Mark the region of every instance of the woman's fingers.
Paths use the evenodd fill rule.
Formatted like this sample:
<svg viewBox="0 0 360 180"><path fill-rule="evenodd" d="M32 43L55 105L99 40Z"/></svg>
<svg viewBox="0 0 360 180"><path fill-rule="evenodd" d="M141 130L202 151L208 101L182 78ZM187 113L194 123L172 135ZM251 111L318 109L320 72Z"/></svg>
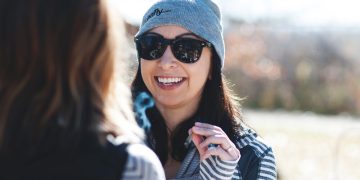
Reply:
<svg viewBox="0 0 360 180"><path fill-rule="evenodd" d="M221 134L222 133L217 130L213 129L212 129L201 127L194 126L193 128L192 126L192 132L203 136L212 136L217 134Z"/></svg>
<svg viewBox="0 0 360 180"><path fill-rule="evenodd" d="M217 144L221 146L221 147L225 149L229 148L233 144L228 138L226 135L221 134L219 135L215 135L207 137L204 141L201 142L200 146L202 147L206 147L210 144Z"/></svg>
<svg viewBox="0 0 360 180"><path fill-rule="evenodd" d="M205 152L204 156L207 157L212 156L210 155L219 156L221 159L221 156L224 156L222 155L227 153L222 149L224 148L222 148L218 146L219 147L214 148L210 148Z"/></svg>
<svg viewBox="0 0 360 180"><path fill-rule="evenodd" d="M191 132L192 138L193 141L199 152L201 159L203 160L211 156L211 155L218 156L223 160L233 160L237 159L240 155L240 151L236 148L235 144L231 141L221 128L216 126L204 123L200 123L196 122L194 126L188 131ZM218 146L216 146L211 148L208 148L210 144L214 144Z"/></svg>
<svg viewBox="0 0 360 180"><path fill-rule="evenodd" d="M198 127L206 128L211 129L217 130L223 132L221 128L220 127L205 123L197 122L195 122L195 126Z"/></svg>
<svg viewBox="0 0 360 180"><path fill-rule="evenodd" d="M233 144L228 137L221 129L219 130L217 126L201 123L202 127L195 126L191 129L193 133L204 136L207 138L199 145L203 148L206 147L210 144L217 144L224 148L229 147Z"/></svg>
<svg viewBox="0 0 360 180"><path fill-rule="evenodd" d="M193 142L197 149L198 149L200 156L206 151L206 148L205 148L199 145L204 141L204 140L202 136L200 135L198 135L194 133L192 133L191 136Z"/></svg>
<svg viewBox="0 0 360 180"><path fill-rule="evenodd" d="M219 146L215 148L210 148L206 151L205 152L203 156L202 155L202 160L204 160L210 157L211 156L218 156L220 159L225 160L234 160L234 156L233 158L232 155L227 153L224 149Z"/></svg>
<svg viewBox="0 0 360 180"><path fill-rule="evenodd" d="M192 133L194 134L191 134L192 139L194 143L196 146L199 145L204 141L202 137L199 135Z"/></svg>

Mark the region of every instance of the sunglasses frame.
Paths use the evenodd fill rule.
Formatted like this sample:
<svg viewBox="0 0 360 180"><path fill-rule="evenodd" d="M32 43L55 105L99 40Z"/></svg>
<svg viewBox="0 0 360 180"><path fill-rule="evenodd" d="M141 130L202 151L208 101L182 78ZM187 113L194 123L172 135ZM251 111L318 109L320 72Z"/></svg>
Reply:
<svg viewBox="0 0 360 180"><path fill-rule="evenodd" d="M170 45L171 52L172 52L175 58L179 61L183 63L188 63L188 64L197 62L200 59L202 51L204 47L209 47L210 49L213 45L209 42L204 40L192 38L190 37L184 37L182 36L191 35L200 38L200 37L192 33L187 33L177 36L173 39L168 39L157 33L151 32L149 32L134 38L134 42L135 42L138 55L138 57L143 59L146 60L156 60L162 57L167 47ZM201 49L199 49L199 53L198 57L188 59L184 58L181 58L181 52L180 54L175 52L174 47L175 43L183 39L195 41L199 43ZM140 45L142 38L143 38L150 35L159 38L160 38L161 48L157 49L160 50L160 55L157 55L160 57L154 57L150 59L148 58L144 58L144 56L141 51L143 51L138 47L142 46Z"/></svg>

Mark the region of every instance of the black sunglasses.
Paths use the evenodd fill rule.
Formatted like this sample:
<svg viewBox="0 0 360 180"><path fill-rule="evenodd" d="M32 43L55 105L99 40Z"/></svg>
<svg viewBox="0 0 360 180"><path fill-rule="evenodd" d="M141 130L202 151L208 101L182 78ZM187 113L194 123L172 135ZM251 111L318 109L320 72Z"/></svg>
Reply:
<svg viewBox="0 0 360 180"><path fill-rule="evenodd" d="M184 63L194 63L198 61L201 55L203 47L210 47L212 46L210 42L205 41L188 37L182 37L185 35L195 35L191 33L182 34L174 39L167 39L159 34L150 32L138 37L135 37L135 42L138 54L138 57L147 60L155 60L163 56L167 46L170 45L173 55L180 61Z"/></svg>

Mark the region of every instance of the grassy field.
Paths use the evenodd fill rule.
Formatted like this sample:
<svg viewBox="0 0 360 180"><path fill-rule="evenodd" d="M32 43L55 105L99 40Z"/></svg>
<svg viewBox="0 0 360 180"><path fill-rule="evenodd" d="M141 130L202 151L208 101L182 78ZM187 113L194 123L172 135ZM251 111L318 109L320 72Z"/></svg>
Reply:
<svg viewBox="0 0 360 180"><path fill-rule="evenodd" d="M309 113L273 111L275 112L245 110L244 115L247 122L252 127L273 147L281 180L360 180L360 120L346 115L336 116L326 116Z"/></svg>

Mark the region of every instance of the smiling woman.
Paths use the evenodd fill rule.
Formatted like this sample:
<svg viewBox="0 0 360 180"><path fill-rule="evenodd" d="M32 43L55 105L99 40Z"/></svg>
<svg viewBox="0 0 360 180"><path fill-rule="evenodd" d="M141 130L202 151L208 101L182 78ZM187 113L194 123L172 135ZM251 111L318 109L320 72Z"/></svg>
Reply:
<svg viewBox="0 0 360 180"><path fill-rule="evenodd" d="M132 87L134 100L144 92L149 93L154 100L155 106L145 111L151 123L151 128L148 134L148 144L156 153L162 162L167 179L276 179L276 167L272 149L261 140L242 120L241 114L235 98L227 87L221 71L225 61L224 52L224 42L222 34L221 16L218 6L210 0L163 0L154 4L145 14L139 31L136 35L135 40L139 61L139 66Z"/></svg>

